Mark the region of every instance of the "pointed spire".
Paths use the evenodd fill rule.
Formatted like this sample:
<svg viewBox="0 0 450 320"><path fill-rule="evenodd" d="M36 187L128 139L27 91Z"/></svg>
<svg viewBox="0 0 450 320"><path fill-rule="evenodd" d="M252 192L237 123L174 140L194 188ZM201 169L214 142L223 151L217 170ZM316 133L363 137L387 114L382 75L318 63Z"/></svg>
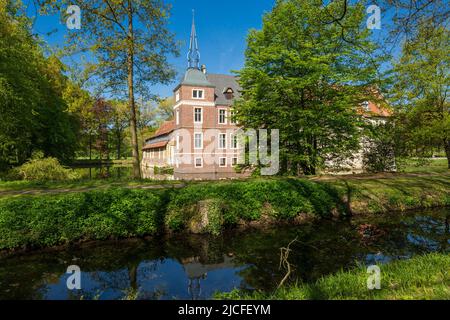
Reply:
<svg viewBox="0 0 450 320"><path fill-rule="evenodd" d="M200 67L200 53L198 47L198 42L195 25L195 12L196 11L192 10L193 17L192 22L192 26L190 39L190 43L188 55L188 68L194 68L199 69Z"/></svg>

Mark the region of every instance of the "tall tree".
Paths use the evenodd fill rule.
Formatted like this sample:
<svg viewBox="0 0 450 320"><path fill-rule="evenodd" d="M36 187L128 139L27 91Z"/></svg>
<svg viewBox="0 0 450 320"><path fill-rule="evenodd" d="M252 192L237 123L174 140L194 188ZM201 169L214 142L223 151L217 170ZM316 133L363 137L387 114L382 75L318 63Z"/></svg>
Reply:
<svg viewBox="0 0 450 320"><path fill-rule="evenodd" d="M169 83L176 74L169 64L166 57L170 54L178 55L178 46L173 36L167 28L170 6L165 4L162 0L81 0L76 2L82 13L82 28L69 33L68 42L70 48L77 52L81 50L91 50L96 60L87 67L99 78L104 81L104 87L112 89L112 94L123 99L123 91L128 101L133 159L133 170L135 179L140 177L139 147L138 143L137 112L135 98L137 94L150 96L148 85L159 83ZM59 13L73 3L69 0L41 0L45 8L56 9Z"/></svg>
<svg viewBox="0 0 450 320"><path fill-rule="evenodd" d="M168 121L172 119L173 119L174 115L173 107L175 102L173 97L167 97L169 98L162 99L158 101L157 114L158 118L162 121Z"/></svg>
<svg viewBox="0 0 450 320"><path fill-rule="evenodd" d="M116 147L116 155L117 161L121 159L124 147L125 130L129 127L129 114L127 104L122 101L111 101L111 111L110 122L111 120L110 128L113 139L112 139Z"/></svg>
<svg viewBox="0 0 450 320"><path fill-rule="evenodd" d="M450 65L449 46L450 40L448 28L430 22L426 24L421 24L416 36L404 45L401 57L395 67L393 94L393 100L397 107L398 112L397 130L401 133L405 152L421 156L426 155L426 151L438 146L444 147L450 168L450 84Z"/></svg>
<svg viewBox="0 0 450 320"><path fill-rule="evenodd" d="M31 33L31 21L25 16L25 11L20 2L0 0L0 156L0 167L5 168L9 166L23 163L35 151L40 150L47 156L52 156L64 161L68 161L73 157L76 146L76 136L77 126L74 118L70 113L63 95L66 87L70 82L64 75L64 66L55 56L46 57L38 39Z"/></svg>
<svg viewBox="0 0 450 320"><path fill-rule="evenodd" d="M369 39L370 34L365 25L365 7L361 4L346 7L346 15L338 22L330 21L329 14L340 9L342 1L331 1L326 7L321 0L279 0L271 12L264 16L262 30L249 32L244 69L238 72L242 89L242 99L235 104L236 118L246 128L280 129L280 151L282 172L314 174L329 161L337 162L352 155L352 152L358 149L361 120L356 111L359 104L368 98L360 93L375 80L377 64L372 54L376 47ZM322 21L329 21L326 25Z"/></svg>

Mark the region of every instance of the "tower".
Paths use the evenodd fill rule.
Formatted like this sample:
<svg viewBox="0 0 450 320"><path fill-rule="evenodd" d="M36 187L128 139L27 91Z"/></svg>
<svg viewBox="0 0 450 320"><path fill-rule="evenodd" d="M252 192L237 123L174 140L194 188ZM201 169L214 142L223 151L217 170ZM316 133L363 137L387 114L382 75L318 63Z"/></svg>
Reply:
<svg viewBox="0 0 450 320"><path fill-rule="evenodd" d="M190 40L190 44L187 59L188 57L188 68L199 69L200 69L200 54L198 46L198 41L196 32L195 21L195 13L193 9L192 14L193 14L191 32Z"/></svg>

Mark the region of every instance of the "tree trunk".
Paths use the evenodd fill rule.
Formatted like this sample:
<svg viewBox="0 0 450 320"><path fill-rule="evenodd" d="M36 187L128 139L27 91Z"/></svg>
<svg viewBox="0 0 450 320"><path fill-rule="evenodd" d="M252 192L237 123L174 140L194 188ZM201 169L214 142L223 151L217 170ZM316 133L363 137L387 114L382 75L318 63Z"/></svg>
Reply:
<svg viewBox="0 0 450 320"><path fill-rule="evenodd" d="M92 160L92 136L93 135L89 134L89 160Z"/></svg>
<svg viewBox="0 0 450 320"><path fill-rule="evenodd" d="M127 58L128 78L129 106L131 113L131 119L130 123L131 135L132 152L133 160L133 176L136 180L141 178L141 173L138 144L137 125L136 109L134 95L134 41L133 18L133 11L131 1L129 0L128 3L128 54Z"/></svg>
<svg viewBox="0 0 450 320"><path fill-rule="evenodd" d="M120 160L121 158L121 134L122 133L118 132L117 137L117 160Z"/></svg>
<svg viewBox="0 0 450 320"><path fill-rule="evenodd" d="M448 167L450 170L450 140L444 140L444 146L447 159L448 163Z"/></svg>

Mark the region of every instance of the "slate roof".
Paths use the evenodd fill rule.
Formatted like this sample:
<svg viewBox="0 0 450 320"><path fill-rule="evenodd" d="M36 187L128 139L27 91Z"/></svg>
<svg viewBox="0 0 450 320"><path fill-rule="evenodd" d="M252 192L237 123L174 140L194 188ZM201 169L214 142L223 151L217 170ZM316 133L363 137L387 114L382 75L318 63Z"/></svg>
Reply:
<svg viewBox="0 0 450 320"><path fill-rule="evenodd" d="M206 75L200 70L195 68L191 68L187 69L182 79L181 80L180 84L175 90L177 90L180 85L185 85L204 87L213 87L214 85L209 82Z"/></svg>
<svg viewBox="0 0 450 320"><path fill-rule="evenodd" d="M240 97L240 92L241 88L238 83L236 77L231 75L215 74L207 74L207 78L209 82L213 84L215 88L215 93L216 99L215 103L218 105L224 105L228 106L231 105L233 100L227 99L225 95L225 91L230 87L234 92L234 99Z"/></svg>

